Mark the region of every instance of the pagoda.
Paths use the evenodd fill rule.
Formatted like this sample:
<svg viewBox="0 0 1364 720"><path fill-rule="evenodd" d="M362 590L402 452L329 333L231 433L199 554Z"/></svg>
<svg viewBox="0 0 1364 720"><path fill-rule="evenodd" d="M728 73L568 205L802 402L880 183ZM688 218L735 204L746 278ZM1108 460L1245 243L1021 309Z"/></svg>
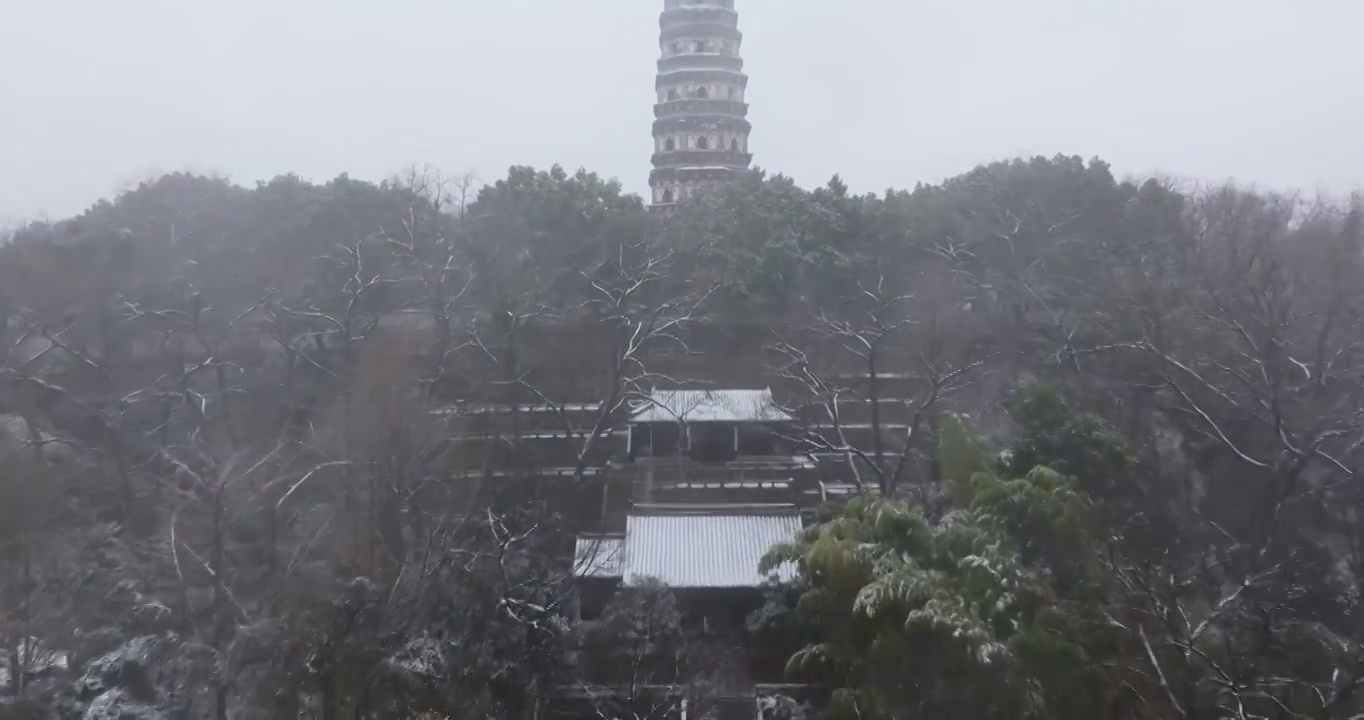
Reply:
<svg viewBox="0 0 1364 720"><path fill-rule="evenodd" d="M665 210L699 190L731 179L749 170L752 158L748 144L750 130L745 99L747 81L740 52L742 38L733 0L666 0L660 20L660 49L656 87L653 168L650 177L653 207Z"/></svg>

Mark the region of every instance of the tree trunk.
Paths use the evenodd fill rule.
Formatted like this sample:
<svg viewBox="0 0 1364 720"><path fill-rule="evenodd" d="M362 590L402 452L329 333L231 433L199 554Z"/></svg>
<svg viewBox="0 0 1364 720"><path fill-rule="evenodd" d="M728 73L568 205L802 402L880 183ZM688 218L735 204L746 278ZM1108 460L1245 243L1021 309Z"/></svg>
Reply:
<svg viewBox="0 0 1364 720"><path fill-rule="evenodd" d="M868 401L870 405L870 420L873 442L873 453L879 476L884 475L886 469L884 465L884 440L882 435L881 414L879 399L878 366L876 355L874 351L869 351L866 363L868 374Z"/></svg>

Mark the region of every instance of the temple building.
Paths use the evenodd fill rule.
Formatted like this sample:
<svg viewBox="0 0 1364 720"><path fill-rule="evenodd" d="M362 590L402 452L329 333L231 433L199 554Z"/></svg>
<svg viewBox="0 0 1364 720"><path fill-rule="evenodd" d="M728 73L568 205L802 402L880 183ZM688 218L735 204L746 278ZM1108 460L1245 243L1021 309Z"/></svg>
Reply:
<svg viewBox="0 0 1364 720"><path fill-rule="evenodd" d="M792 441L798 420L775 403L769 388L747 389L659 389L633 405L621 420L624 449L609 465L602 488L602 513L577 536L573 567L578 582L574 608L579 627L590 629L603 621L606 609L620 593L661 585L674 597L685 637L680 643L678 668L699 661L703 666L680 674L670 665L644 683L629 682L638 675L638 662L627 662L622 675L618 648L615 669L586 649L578 669L585 681L563 688L558 709L562 717L648 717L667 720L707 717L716 720L764 720L764 704L811 694L811 686L787 684L783 669L787 658L781 648L753 641L747 628L748 617L764 603L764 590L773 580L793 580L797 569L787 564L763 571L762 558L776 545L793 541L826 496L815 462Z"/></svg>
<svg viewBox="0 0 1364 720"><path fill-rule="evenodd" d="M655 106L653 170L650 175L653 207L666 210L699 189L732 179L749 169L752 157L748 145L750 129L745 98L747 81L740 52L742 38L733 0L666 0L660 20L660 54L656 84L657 102Z"/></svg>
<svg viewBox="0 0 1364 720"><path fill-rule="evenodd" d="M562 514L573 533L563 541L573 596L564 607L573 645L557 674L551 710L555 720L778 720L774 708L819 701L820 689L784 672L792 639L750 623L773 593L773 581L795 578L796 567L766 567L762 560L775 546L792 541L824 511L863 489L849 480L850 452L826 453L808 439L832 421L827 410L790 379L775 373L762 328L711 320L686 328L686 352L678 353L674 343L651 344L638 352L659 384L646 390L634 384L624 398L594 353L576 351L610 346L609 328L581 322L543 323L519 331L517 353L521 382L462 386L452 377L451 404L438 411L447 421L458 467L454 475L489 481L479 487L506 488L528 482ZM750 172L749 133L740 34L734 0L663 0L654 131L651 206L663 212L698 192ZM893 393L881 383L868 406L858 400L837 412L839 438L875 433L882 418L898 420L886 400Z"/></svg>

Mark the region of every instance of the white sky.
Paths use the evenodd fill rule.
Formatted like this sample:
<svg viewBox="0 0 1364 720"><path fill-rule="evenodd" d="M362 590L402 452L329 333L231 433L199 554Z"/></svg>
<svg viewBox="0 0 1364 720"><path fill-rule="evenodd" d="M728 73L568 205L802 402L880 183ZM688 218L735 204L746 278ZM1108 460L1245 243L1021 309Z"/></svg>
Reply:
<svg viewBox="0 0 1364 720"><path fill-rule="evenodd" d="M0 220L64 216L158 171L214 171L246 183L290 171L321 181L343 172L375 180L416 161L494 181L512 164L585 166L642 192L648 175L659 0L0 0ZM1344 193L1364 186L1364 0L736 0L744 33L756 164L813 186L840 172L855 190L872 191L943 179L985 161L1032 153L1100 155L1122 173L1152 173Z"/></svg>

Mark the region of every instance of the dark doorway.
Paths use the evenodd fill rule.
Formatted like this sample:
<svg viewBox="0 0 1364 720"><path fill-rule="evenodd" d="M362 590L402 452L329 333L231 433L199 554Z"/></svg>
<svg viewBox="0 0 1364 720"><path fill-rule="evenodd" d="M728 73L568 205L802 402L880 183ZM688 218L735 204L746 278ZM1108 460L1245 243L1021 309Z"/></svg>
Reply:
<svg viewBox="0 0 1364 720"><path fill-rule="evenodd" d="M735 429L733 425L721 423L698 423L690 426L691 442L691 458L701 462L727 462L735 459Z"/></svg>

